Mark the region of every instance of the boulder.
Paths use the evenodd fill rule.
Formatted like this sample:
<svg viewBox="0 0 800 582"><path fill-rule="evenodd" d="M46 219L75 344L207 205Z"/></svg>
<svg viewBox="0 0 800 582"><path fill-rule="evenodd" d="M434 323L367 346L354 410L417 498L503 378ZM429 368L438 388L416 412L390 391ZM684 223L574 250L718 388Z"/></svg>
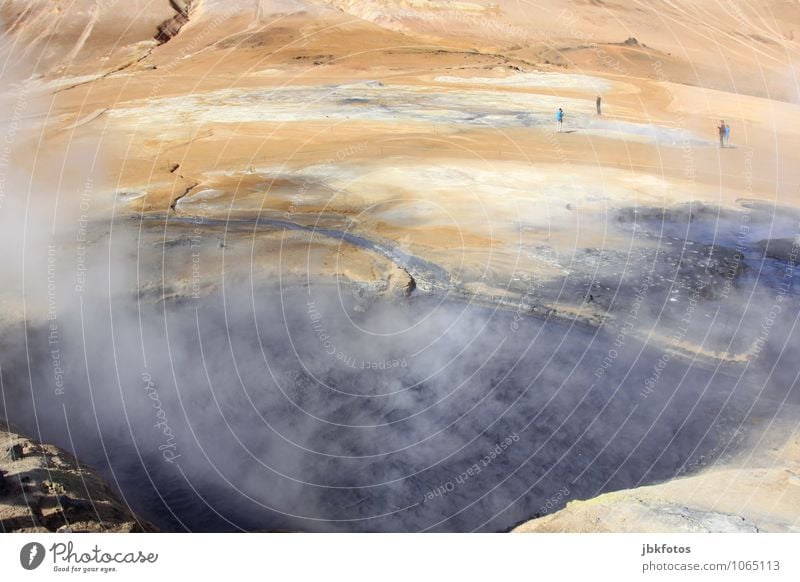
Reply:
<svg viewBox="0 0 800 582"><path fill-rule="evenodd" d="M0 461L0 532L52 532L61 531L84 532L133 532L156 531L154 526L136 516L119 498L97 471L82 464L69 453L52 445L37 442L13 431L0 421L0 439L7 443L6 454Z"/></svg>

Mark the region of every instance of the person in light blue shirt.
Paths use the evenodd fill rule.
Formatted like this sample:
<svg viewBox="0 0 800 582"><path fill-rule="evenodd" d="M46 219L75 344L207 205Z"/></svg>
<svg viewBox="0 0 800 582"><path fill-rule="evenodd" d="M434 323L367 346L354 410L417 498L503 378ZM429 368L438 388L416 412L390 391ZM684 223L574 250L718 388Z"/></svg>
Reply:
<svg viewBox="0 0 800 582"><path fill-rule="evenodd" d="M730 126L726 123L725 122L724 135L724 143L727 148L728 146L729 139L730 133Z"/></svg>
<svg viewBox="0 0 800 582"><path fill-rule="evenodd" d="M562 130L564 115L563 109L559 108L556 113L557 129L558 132L561 132Z"/></svg>

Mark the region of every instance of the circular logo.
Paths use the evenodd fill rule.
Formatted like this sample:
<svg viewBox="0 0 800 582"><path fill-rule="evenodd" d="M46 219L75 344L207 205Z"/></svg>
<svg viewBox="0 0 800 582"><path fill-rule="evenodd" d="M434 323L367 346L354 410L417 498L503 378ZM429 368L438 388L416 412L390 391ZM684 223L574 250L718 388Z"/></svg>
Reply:
<svg viewBox="0 0 800 582"><path fill-rule="evenodd" d="M42 563L45 557L45 549L42 544L35 542L31 542L24 545L20 552L20 562L23 568L27 570L33 570L39 567Z"/></svg>

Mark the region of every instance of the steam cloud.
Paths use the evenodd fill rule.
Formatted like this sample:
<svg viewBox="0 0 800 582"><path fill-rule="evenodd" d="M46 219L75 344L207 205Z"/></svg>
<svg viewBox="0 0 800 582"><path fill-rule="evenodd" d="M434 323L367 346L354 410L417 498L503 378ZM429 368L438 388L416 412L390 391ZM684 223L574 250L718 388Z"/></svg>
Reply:
<svg viewBox="0 0 800 582"><path fill-rule="evenodd" d="M629 337L603 375L596 374L616 334L561 321L526 318L515 330L513 313L437 298L366 302L343 288L321 284L293 287L233 285L197 299L157 301L135 292L135 241L124 234L102 237L88 252L90 279L79 293L67 275L59 279L57 318L34 318L5 330L2 347L5 415L31 433L74 450L81 459L103 469L133 508L165 529L188 530L438 531L503 530L535 514L565 486L573 499L674 477L737 451L746 417L774 414L789 393L790 383L768 391L767 372L777 363L783 377L797 372L783 357L789 322L774 322L768 349L755 366L725 368L674 356L659 373L657 385L648 393L643 386L664 350ZM65 248L57 263L74 269L73 248ZM702 321L703 333L731 334ZM53 346L64 388L57 388Z"/></svg>

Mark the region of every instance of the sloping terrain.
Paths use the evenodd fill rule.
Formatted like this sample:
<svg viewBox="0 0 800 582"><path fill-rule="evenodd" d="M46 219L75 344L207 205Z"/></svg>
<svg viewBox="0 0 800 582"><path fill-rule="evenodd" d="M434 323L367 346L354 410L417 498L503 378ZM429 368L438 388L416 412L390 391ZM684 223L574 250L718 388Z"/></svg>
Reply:
<svg viewBox="0 0 800 582"><path fill-rule="evenodd" d="M41 438L91 452L109 437L122 451L116 458L91 457L108 476L122 463L120 487L166 529L499 530L528 518L568 479L583 498L685 475L734 454L755 413L766 415L800 400L794 383L800 242L800 114L798 82L800 11L797 1L571 1L178 0L7 0L1 4L0 130L8 147L0 155L0 265L7 280L0 292L4 373L8 419L32 432L35 409L51 420ZM177 478L159 452L178 445L155 440L145 378L157 388L185 454L186 473ZM424 499L517 429L523 444L454 495ZM49 365L52 332L68 366L66 400ZM191 513L195 486L220 503L201 517ZM71 445L62 400L89 431ZM732 130L727 147L719 148L717 127L723 118ZM677 505L686 491L677 482L668 503ZM553 114L560 107L567 117L559 132ZM100 390L103 410L87 406ZM722 472L687 479L721 480Z"/></svg>
<svg viewBox="0 0 800 582"><path fill-rule="evenodd" d="M3 456L0 460L0 532L26 532L30 533L67 532L131 532L154 531L153 526L136 518L126 504L122 503L96 471L80 464L72 455L54 446L35 442L8 430L5 424L0 424L0 444Z"/></svg>

